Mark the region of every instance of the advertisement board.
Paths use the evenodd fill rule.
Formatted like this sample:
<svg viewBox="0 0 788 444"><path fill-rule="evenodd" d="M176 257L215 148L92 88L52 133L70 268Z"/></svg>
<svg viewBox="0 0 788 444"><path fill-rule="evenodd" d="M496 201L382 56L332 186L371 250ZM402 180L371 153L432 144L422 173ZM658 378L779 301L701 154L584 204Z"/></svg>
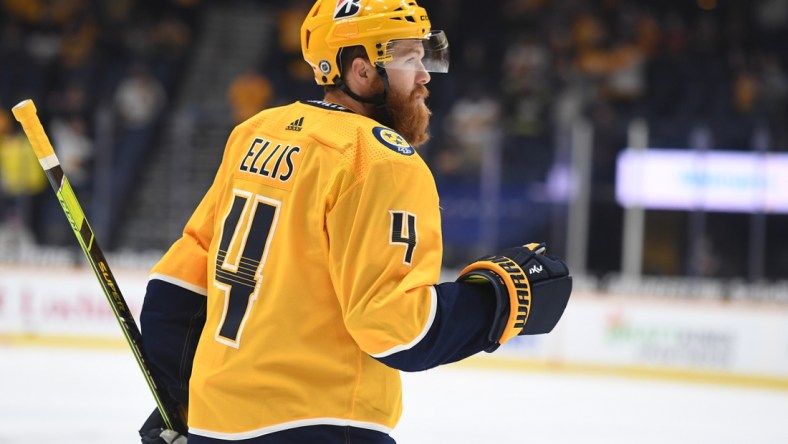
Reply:
<svg viewBox="0 0 788 444"><path fill-rule="evenodd" d="M579 291L574 293L561 321L550 334L516 337L492 354L480 353L479 358L528 364L605 370L634 369L691 372L778 381L788 388L788 306L784 304L755 304L738 301L663 299L636 295L601 295ZM72 269L51 268L42 273L42 269L6 267L0 270L0 343L23 343L32 340L46 344L69 340L68 344L94 343L126 345L114 316L91 270L85 267ZM148 275L139 271L115 270L114 274L134 317L138 320Z"/></svg>
<svg viewBox="0 0 788 444"><path fill-rule="evenodd" d="M788 213L788 154L735 151L672 149L626 149L620 153L617 160L616 187L617 202L625 207L638 206L651 209L720 211L725 212L741 212Z"/></svg>

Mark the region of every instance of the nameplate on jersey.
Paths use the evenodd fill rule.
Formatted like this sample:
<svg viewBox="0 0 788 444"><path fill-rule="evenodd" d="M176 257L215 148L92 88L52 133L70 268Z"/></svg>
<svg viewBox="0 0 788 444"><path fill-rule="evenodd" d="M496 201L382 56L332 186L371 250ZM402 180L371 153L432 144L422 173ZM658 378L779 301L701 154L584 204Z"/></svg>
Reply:
<svg viewBox="0 0 788 444"><path fill-rule="evenodd" d="M320 108L335 111L347 112L351 113L354 112L340 105L324 101L316 100L308 100L304 101L299 102L301 103L306 104Z"/></svg>
<svg viewBox="0 0 788 444"><path fill-rule="evenodd" d="M372 131L377 140L386 147L391 150L406 156L410 156L415 153L415 149L398 133L391 129L383 127L375 127Z"/></svg>
<svg viewBox="0 0 788 444"><path fill-rule="evenodd" d="M292 188L293 178L299 166L302 149L301 147L257 137L252 140L246 154L242 159L239 165L239 171L265 179L267 183L288 190Z"/></svg>

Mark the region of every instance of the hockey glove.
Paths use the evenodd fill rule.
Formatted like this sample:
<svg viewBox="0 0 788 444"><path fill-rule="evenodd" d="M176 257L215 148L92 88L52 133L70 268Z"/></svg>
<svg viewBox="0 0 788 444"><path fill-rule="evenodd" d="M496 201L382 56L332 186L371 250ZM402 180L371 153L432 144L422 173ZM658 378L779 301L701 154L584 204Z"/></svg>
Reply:
<svg viewBox="0 0 788 444"><path fill-rule="evenodd" d="M489 283L493 288L497 303L495 317L488 338L494 345L485 351L491 352L514 336L547 333L551 331L560 319L568 302L572 287L572 280L567 266L562 260L545 254L546 245L533 243L528 245L506 249L496 254L483 257L465 267L461 272L458 281L473 283Z"/></svg>
<svg viewBox="0 0 788 444"><path fill-rule="evenodd" d="M158 408L154 410L139 430L142 444L187 444L187 437L178 433L177 431L166 429L164 427L164 422Z"/></svg>

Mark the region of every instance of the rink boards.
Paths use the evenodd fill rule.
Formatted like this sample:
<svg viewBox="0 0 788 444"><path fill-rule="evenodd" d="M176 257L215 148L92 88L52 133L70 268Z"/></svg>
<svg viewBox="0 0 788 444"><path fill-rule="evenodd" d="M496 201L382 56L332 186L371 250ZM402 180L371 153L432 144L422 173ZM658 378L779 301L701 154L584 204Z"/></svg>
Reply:
<svg viewBox="0 0 788 444"><path fill-rule="evenodd" d="M788 390L788 305L648 298L637 295L605 295L575 292L559 325L551 334L516 338L493 354L475 357L463 365L519 370L533 369L650 377L663 377L700 382L741 384ZM83 347L127 347L98 283L90 270L84 267L43 269L11 266L0 269L0 343L26 345L63 345ZM118 269L113 271L128 304L137 320L148 276L143 271Z"/></svg>

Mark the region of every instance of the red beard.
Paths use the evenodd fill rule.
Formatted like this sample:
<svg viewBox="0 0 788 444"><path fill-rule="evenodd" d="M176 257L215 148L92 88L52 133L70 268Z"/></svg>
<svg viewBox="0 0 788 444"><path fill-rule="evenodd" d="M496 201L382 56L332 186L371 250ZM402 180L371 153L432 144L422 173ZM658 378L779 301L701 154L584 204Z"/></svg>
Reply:
<svg viewBox="0 0 788 444"><path fill-rule="evenodd" d="M429 95L429 91L422 85L418 85L408 96L390 89L386 102L389 113L392 128L405 138L412 146L417 147L422 145L429 140L428 126L431 112L424 102ZM416 100L416 96L421 96L423 100L421 102Z"/></svg>

